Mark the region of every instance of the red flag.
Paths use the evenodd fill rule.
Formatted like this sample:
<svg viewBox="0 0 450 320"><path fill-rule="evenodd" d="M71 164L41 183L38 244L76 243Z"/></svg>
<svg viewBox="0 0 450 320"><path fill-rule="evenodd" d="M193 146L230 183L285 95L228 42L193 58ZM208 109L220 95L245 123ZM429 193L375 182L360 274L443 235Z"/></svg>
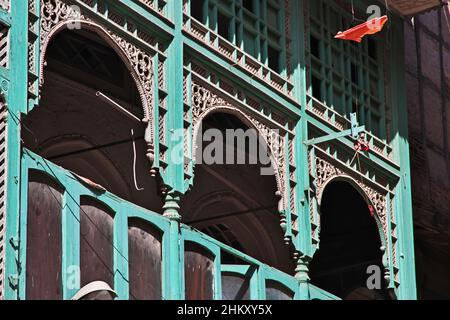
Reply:
<svg viewBox="0 0 450 320"><path fill-rule="evenodd" d="M343 40L348 40L355 41L359 43L361 42L363 37L367 35L374 34L380 32L383 28L388 19L386 15L379 18L375 18L363 23L343 32L339 31L335 38Z"/></svg>

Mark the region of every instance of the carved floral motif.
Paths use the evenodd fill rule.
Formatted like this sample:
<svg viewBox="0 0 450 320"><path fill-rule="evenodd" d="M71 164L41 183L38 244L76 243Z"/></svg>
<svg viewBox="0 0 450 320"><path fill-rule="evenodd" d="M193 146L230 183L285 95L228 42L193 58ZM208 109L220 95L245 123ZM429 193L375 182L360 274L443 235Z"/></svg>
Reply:
<svg viewBox="0 0 450 320"><path fill-rule="evenodd" d="M8 11L10 7L10 0L0 0L0 8L1 8L6 11Z"/></svg>
<svg viewBox="0 0 450 320"><path fill-rule="evenodd" d="M277 130L272 129L262 122L254 118L253 116L243 113L242 110L234 106L227 100L221 97L207 88L193 82L192 89L192 111L194 128L206 114L216 109L228 109L233 111L238 114L242 115L254 125L267 144L274 162L272 164L276 172L278 189L281 194L281 198L280 211L286 210L287 198L285 184L285 138L280 135Z"/></svg>
<svg viewBox="0 0 450 320"><path fill-rule="evenodd" d="M316 192L315 193L316 199L321 199L325 187L328 182L335 178L344 176L351 177L355 174L337 167L322 157L316 155L315 157L311 154L309 155L310 167L310 174L315 177ZM391 208L387 207L387 195L380 192L369 186L359 179L353 177L353 179L365 194L370 203L374 208L383 230L384 242L388 244L387 239L393 236L387 231L389 230L388 226L390 222L390 216L393 212L392 201L391 199ZM395 244L389 248L391 255L388 254L388 257L392 256L391 264L395 267L398 265L397 258L396 246ZM314 219L314 206L310 205L312 222ZM394 277L398 279L398 269L394 268ZM311 171L315 166L315 172ZM320 224L320 217L317 223ZM313 233L313 237L318 235ZM391 258L385 258L389 260Z"/></svg>
<svg viewBox="0 0 450 320"><path fill-rule="evenodd" d="M337 167L322 157L316 155L315 160L310 157L310 161L315 161L316 172L310 172L315 175L316 195L316 199L321 199L325 186L328 182L334 178L342 176L348 176L352 177L354 173L347 172ZM385 239L388 239L388 235L387 230L388 230L387 209L387 199L385 195L367 185L362 181L356 178L354 180L365 194L375 209L375 213L378 217L382 225L384 233ZM314 166L310 165L312 169Z"/></svg>
<svg viewBox="0 0 450 320"><path fill-rule="evenodd" d="M110 44L115 48L119 55L123 57L131 72L132 77L136 82L138 90L141 96L144 112L144 117L143 121L147 123L146 140L150 151L153 151L153 132L152 119L153 115L152 111L153 93L153 75L152 56L148 54L123 38L110 30L106 29L85 16L79 11L79 7L71 6L59 0L41 0L41 16L40 35L41 39L40 48L41 53L40 74L40 87L44 83L43 74L45 52L48 45L54 34L63 27L74 28L77 23L83 24L89 28L99 30L99 34ZM147 155L152 158L151 152Z"/></svg>
<svg viewBox="0 0 450 320"><path fill-rule="evenodd" d="M6 171L4 168L0 173L0 241L0 300L4 299L5 278L4 280L5 270L6 232L6 195L7 197ZM0 98L0 139L5 142L0 146L0 159L2 163L6 163L7 155L7 146L6 142L7 126L6 116L7 110L7 106L2 95Z"/></svg>

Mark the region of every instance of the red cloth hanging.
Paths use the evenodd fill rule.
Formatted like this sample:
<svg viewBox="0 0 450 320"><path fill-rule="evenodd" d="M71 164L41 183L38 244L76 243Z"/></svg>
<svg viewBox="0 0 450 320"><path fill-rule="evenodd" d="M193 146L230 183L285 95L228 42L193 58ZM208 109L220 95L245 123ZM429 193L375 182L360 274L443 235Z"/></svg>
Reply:
<svg viewBox="0 0 450 320"><path fill-rule="evenodd" d="M343 40L348 40L355 41L359 43L361 42L364 36L374 34L380 32L383 28L388 19L386 15L379 18L375 18L363 23L343 32L339 31L335 38Z"/></svg>
<svg viewBox="0 0 450 320"><path fill-rule="evenodd" d="M368 205L368 206L370 213L371 217L373 218L375 214L375 210L373 206L372 205Z"/></svg>

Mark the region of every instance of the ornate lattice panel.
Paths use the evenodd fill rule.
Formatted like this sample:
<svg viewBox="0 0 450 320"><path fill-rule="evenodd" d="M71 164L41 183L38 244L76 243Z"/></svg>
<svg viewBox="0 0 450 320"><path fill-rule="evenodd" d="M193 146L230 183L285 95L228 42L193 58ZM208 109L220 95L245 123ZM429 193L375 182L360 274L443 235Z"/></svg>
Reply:
<svg viewBox="0 0 450 320"><path fill-rule="evenodd" d="M29 12L28 17L29 34L28 39L28 95L31 100L37 99L39 93L38 82L38 62L37 60L39 32L39 21L38 15L39 5L38 0L29 0L28 4L28 8Z"/></svg>
<svg viewBox="0 0 450 320"><path fill-rule="evenodd" d="M9 36L9 29L6 25L0 24L0 67L7 68L8 68L9 64L9 41L10 43Z"/></svg>
<svg viewBox="0 0 450 320"><path fill-rule="evenodd" d="M167 1L165 0L137 0L141 3L146 7L151 9L157 12L158 14L163 15L165 14L165 10L167 3Z"/></svg>
<svg viewBox="0 0 450 320"><path fill-rule="evenodd" d="M7 172L6 171L7 165L6 161L7 157L7 142L6 111L6 106L4 102L0 100L0 300L2 300L4 296L4 283L5 243L6 232L5 234L6 225L6 176Z"/></svg>
<svg viewBox="0 0 450 320"><path fill-rule="evenodd" d="M10 0L0 0L0 8L6 11L8 11L10 7Z"/></svg>
<svg viewBox="0 0 450 320"><path fill-rule="evenodd" d="M346 29L351 25L352 15L337 3L339 2L319 0L305 1L305 20L307 75L308 87L308 110L312 115L325 121L335 129L342 130L350 128L350 114L356 112L360 123L366 126L368 142L372 151L389 160L393 160L392 148L389 144L390 138L389 124L392 118L391 109L389 102L389 90L385 90L388 84L386 80L390 74L387 56L389 48L383 39L387 37L385 32L374 38L368 38L359 44L333 40L336 33Z"/></svg>
<svg viewBox="0 0 450 320"><path fill-rule="evenodd" d="M117 53L128 67L139 91L144 114L144 121L147 125L145 137L148 147L148 156L153 164L155 164L154 150L157 143L163 159L166 148L164 144L165 130L166 96L165 63L167 57L165 53L167 47L154 36L148 32L146 28L137 22L134 17L115 7L109 6L105 1L91 0L82 0L85 5L73 6L70 1L56 0L29 0L30 19L29 24L30 37L29 48L29 92L30 98L37 98L39 94L39 88L44 84L43 70L45 66L45 55L48 44L61 28L76 29L88 29L102 37ZM159 7L165 7L165 1L149 1L142 3L150 6L157 2ZM161 136L155 143L155 128L160 130ZM40 47L35 46L39 38ZM157 169L153 166L152 173ZM41 18L37 20L38 12Z"/></svg>
<svg viewBox="0 0 450 320"><path fill-rule="evenodd" d="M187 159L185 167L185 176L187 180L193 175L192 168L188 163L195 162L196 147L195 143L197 131L200 123L209 112L225 112L234 114L257 129L261 138L265 141L271 155L280 199L279 205L280 219L280 224L284 232L286 243L290 243L297 235L299 230L298 221L297 194L297 177L294 138L294 127L296 122L287 115L273 108L268 101L264 101L241 88L228 79L224 79L221 75L210 70L195 61L186 59L185 64L184 90L183 94L185 107L184 117L185 129L185 155Z"/></svg>
<svg viewBox="0 0 450 320"><path fill-rule="evenodd" d="M190 36L223 56L235 66L240 67L272 88L294 99L292 76L291 25L290 4L289 0L252 1L205 0L203 7L201 2L190 0L184 0L183 6L184 16L184 28Z"/></svg>
<svg viewBox="0 0 450 320"><path fill-rule="evenodd" d="M395 194L389 189L389 185L384 186L367 178L376 175L363 165L359 168L354 168L347 166L345 160L336 159L332 156L322 150L314 147L309 154L309 161L310 173L312 182L311 187L310 212L312 227L312 237L314 246L319 243L320 223L320 215L318 211L319 203L326 185L331 181L337 178L344 179L351 179L360 189L364 193L367 200L374 209L380 231L381 242L387 246L386 255L386 259L392 268L394 283L398 285L397 241L397 234L394 209Z"/></svg>

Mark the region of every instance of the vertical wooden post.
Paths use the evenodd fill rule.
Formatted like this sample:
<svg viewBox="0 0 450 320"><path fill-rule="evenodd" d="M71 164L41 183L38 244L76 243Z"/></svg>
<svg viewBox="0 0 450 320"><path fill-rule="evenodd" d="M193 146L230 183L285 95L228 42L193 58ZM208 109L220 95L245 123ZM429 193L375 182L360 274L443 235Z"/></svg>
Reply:
<svg viewBox="0 0 450 320"><path fill-rule="evenodd" d="M307 256L303 256L298 259L297 263L296 272L295 278L298 280L299 284L299 300L310 300L309 283L310 283L309 270L309 264L311 260L311 258Z"/></svg>
<svg viewBox="0 0 450 320"><path fill-rule="evenodd" d="M392 44L391 59L393 67L393 76L391 90L393 116L394 128L393 146L397 156L396 159L400 165L400 179L396 189L395 209L398 227L398 234L399 238L397 251L398 257L400 287L397 293L399 299L417 299L415 268L413 226L411 189L410 163L408 133L408 123L406 99L405 78L404 53L403 21L398 18L392 19L393 26L391 27L392 35L390 42Z"/></svg>
<svg viewBox="0 0 450 320"><path fill-rule="evenodd" d="M180 206L179 208L180 196L176 193L168 193L165 197L165 203L163 207L164 211L163 215L170 219L169 238L170 240L168 256L169 262L169 288L166 288L167 298L171 300L179 300L183 298L183 295L181 291L182 283L181 285L183 269L182 271L180 261L182 254L180 251L180 240L181 242L179 221L181 217L179 213Z"/></svg>
<svg viewBox="0 0 450 320"><path fill-rule="evenodd" d="M8 154L7 167L7 189L8 195L6 200L7 220L6 232L5 291L5 299L19 299L19 289L17 281L24 268L19 258L18 251L15 244L21 246L20 240L19 227L20 221L19 217L20 185L20 165L21 151L20 124L17 119L20 119L20 113L27 110L27 74L28 62L27 58L28 38L27 22L28 18L28 1L12 1L10 11L11 17L9 62L10 70L10 86L9 91L14 93L8 98L7 133Z"/></svg>

